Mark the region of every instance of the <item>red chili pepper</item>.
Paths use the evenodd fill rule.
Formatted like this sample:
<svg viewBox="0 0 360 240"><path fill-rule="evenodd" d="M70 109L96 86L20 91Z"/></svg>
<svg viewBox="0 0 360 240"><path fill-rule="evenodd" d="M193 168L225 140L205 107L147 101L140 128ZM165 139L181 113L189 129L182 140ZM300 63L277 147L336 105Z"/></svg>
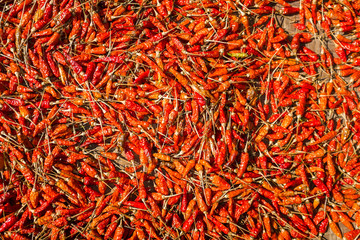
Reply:
<svg viewBox="0 0 360 240"><path fill-rule="evenodd" d="M230 230L217 220L210 215L207 216L209 220L213 222L219 229L221 231L226 234L227 234L231 231Z"/></svg>
<svg viewBox="0 0 360 240"><path fill-rule="evenodd" d="M72 60L72 59L67 53L63 52L63 54L68 62L69 62L74 72L79 75L83 74L83 70L82 68L76 61Z"/></svg>
<svg viewBox="0 0 360 240"><path fill-rule="evenodd" d="M99 58L93 61L96 62L110 62L119 63L119 64L124 62L124 60L126 57L126 55L121 55L123 56L114 56Z"/></svg>
<svg viewBox="0 0 360 240"><path fill-rule="evenodd" d="M319 179L313 179L314 184L323 192L329 197L330 197L330 193L329 190L323 182L324 181L322 181Z"/></svg>
<svg viewBox="0 0 360 240"><path fill-rule="evenodd" d="M357 230L353 230L348 232L344 234L344 237L348 240L354 240L360 235L360 231L358 228Z"/></svg>

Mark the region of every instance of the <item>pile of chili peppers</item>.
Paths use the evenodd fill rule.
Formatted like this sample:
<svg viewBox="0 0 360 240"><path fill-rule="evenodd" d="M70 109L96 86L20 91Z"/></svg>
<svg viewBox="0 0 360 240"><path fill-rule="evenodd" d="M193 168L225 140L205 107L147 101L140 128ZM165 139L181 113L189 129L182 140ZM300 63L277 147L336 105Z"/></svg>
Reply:
<svg viewBox="0 0 360 240"><path fill-rule="evenodd" d="M5 239L311 239L322 237L329 230L339 238L354 239L360 234L360 163L358 155L360 135L360 108L358 92L360 81L360 2L348 0L130 0L125 1L69 0L15 0L1 2L0 27L0 235ZM292 23L282 26L284 18ZM339 225L344 225L347 231L340 231ZM314 42L318 48L310 49Z"/></svg>

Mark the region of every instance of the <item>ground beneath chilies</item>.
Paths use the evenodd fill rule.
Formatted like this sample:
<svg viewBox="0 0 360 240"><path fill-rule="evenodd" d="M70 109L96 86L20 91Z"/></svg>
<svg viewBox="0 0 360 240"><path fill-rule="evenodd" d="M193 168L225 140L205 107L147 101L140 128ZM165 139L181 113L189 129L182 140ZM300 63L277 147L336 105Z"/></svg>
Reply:
<svg viewBox="0 0 360 240"><path fill-rule="evenodd" d="M360 135L360 108L358 90L360 83L360 2L348 0L280 0L194 1L190 0L114 1L44 0L38 1L18 0L0 2L0 239L246 239L330 239L331 235L349 240L360 236L360 163L358 155Z"/></svg>

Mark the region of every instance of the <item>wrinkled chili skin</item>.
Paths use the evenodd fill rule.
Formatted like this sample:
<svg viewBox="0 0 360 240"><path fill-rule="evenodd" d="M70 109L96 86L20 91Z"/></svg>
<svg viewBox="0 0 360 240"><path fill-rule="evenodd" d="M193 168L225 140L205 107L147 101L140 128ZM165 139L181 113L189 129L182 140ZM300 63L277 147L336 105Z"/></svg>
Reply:
<svg viewBox="0 0 360 240"><path fill-rule="evenodd" d="M0 127L0 232L5 239L57 238L116 239L205 239L209 238L226 239L235 235L242 239L272 239L317 238L329 231L340 238L354 239L360 225L359 182L360 161L357 155L360 125L358 88L360 84L359 27L360 5L357 1L241 0L224 0L102 1L40 1L20 0L2 4L0 24ZM340 232L339 223L349 229ZM296 18L296 22L289 22L289 16Z"/></svg>

